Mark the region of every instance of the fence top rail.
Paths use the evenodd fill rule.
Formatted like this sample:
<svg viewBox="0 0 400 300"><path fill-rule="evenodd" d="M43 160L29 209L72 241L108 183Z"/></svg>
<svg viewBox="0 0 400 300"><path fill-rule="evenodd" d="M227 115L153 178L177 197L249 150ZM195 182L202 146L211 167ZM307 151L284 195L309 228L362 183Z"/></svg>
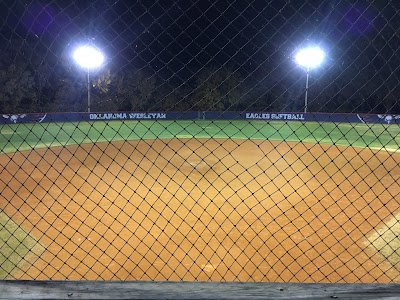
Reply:
<svg viewBox="0 0 400 300"><path fill-rule="evenodd" d="M217 282L174 282L120 281L0 281L0 298L5 297L9 299L134 299L254 299L379 299L400 297L400 284L352 284L308 283L241 283L227 282L223 283Z"/></svg>

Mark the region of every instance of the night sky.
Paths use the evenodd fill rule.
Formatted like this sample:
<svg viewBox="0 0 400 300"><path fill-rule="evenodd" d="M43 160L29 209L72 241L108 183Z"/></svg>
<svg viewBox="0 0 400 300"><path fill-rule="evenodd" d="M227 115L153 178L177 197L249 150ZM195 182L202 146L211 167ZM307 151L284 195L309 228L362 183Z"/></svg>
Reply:
<svg viewBox="0 0 400 300"><path fill-rule="evenodd" d="M321 91L338 88L349 97L361 92L397 99L400 93L399 80L400 52L400 1L377 0L349 1L331 0L309 0L305 1L275 0L268 1L254 0L218 1L192 0L131 1L127 0L73 1L57 0L53 1L3 0L0 4L0 42L4 45L16 38L27 40L35 51L45 59L57 63L61 57L66 57L75 45L90 40L106 53L109 68L113 69L147 67L165 79L180 84L191 80L199 71L208 66L217 67L226 66L238 71L245 79L267 88L280 82L295 95L303 90L305 71L294 63L295 52L303 46L318 45L326 51L327 58L320 68L311 71L311 82Z"/></svg>

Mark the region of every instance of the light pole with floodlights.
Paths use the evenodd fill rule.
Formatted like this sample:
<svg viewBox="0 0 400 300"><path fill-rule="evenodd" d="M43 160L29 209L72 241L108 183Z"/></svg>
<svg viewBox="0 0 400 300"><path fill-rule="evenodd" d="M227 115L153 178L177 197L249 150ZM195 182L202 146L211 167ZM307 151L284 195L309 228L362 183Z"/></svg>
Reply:
<svg viewBox="0 0 400 300"><path fill-rule="evenodd" d="M310 69L316 67L321 64L324 58L325 58L325 54L323 50L317 47L308 47L310 48L305 48L299 51L296 56L295 59L297 63L301 66L305 67L307 71L306 75L306 79L305 100L304 113L307 113L308 104L308 100L309 78L309 73Z"/></svg>
<svg viewBox="0 0 400 300"><path fill-rule="evenodd" d="M90 112L91 103L90 86L90 70L96 68L100 67L103 63L105 58L103 54L96 48L92 46L87 45L79 47L74 51L73 56L75 60L79 65L87 70L87 111Z"/></svg>

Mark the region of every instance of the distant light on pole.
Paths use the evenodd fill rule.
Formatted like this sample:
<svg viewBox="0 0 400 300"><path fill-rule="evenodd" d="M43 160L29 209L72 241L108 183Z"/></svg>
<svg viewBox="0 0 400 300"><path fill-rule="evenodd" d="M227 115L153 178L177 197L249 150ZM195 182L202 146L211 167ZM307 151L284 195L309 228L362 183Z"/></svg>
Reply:
<svg viewBox="0 0 400 300"><path fill-rule="evenodd" d="M324 59L325 58L325 54L323 50L317 47L308 47L310 48L305 48L299 51L296 56L295 59L297 63L301 66L305 67L307 71L306 82L305 97L305 101L304 112L307 113L308 100L309 78L309 72L311 68L314 68L320 65Z"/></svg>
<svg viewBox="0 0 400 300"><path fill-rule="evenodd" d="M96 68L100 67L104 62L105 58L103 54L96 48L92 46L81 46L76 49L73 54L73 58L79 65L87 70L87 111L90 112L91 101L90 88L90 70Z"/></svg>

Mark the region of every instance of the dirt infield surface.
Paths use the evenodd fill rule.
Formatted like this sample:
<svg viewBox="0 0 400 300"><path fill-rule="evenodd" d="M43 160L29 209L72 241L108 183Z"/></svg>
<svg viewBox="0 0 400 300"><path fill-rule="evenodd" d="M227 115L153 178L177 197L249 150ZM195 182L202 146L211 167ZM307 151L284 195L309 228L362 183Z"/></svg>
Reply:
<svg viewBox="0 0 400 300"><path fill-rule="evenodd" d="M20 264L11 276L18 279L78 279L263 281L340 282L389 282L398 280L398 270L368 244L366 236L373 233L399 212L400 155L370 150L310 144L246 140L174 139L90 144L62 147L4 155L0 157L1 210L39 242L46 249L32 261Z"/></svg>

